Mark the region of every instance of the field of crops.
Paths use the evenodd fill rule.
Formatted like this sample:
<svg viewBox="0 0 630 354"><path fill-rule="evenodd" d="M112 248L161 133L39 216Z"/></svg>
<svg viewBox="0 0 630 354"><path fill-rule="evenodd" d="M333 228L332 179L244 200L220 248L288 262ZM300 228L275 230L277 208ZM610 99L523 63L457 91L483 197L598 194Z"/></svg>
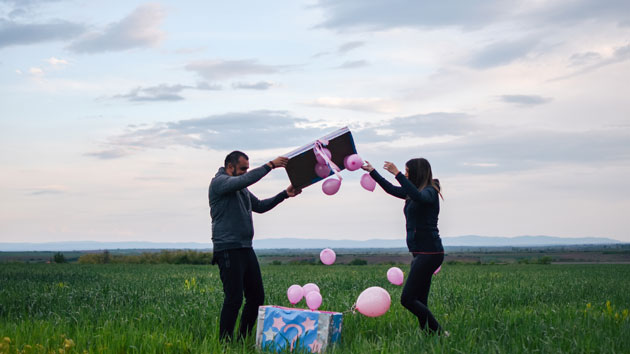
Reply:
<svg viewBox="0 0 630 354"><path fill-rule="evenodd" d="M582 352L630 353L630 265L519 265L445 265L434 279L429 304L439 321L452 334L448 338L425 335L418 331L417 320L401 306L398 300L402 288L386 282L387 265L350 266L346 265L263 266L267 304L290 306L286 297L287 286L312 282L319 285L323 299L321 310L345 312L341 342L330 351L336 353L413 353L426 352L457 353ZM115 264L93 265L65 264L1 264L0 269L0 352L134 352L255 353L254 338L248 338L243 342L221 344L218 340L218 317L223 297L217 267L184 265L133 265ZM391 309L382 317L370 318L349 311L361 291L370 286L381 286L389 291L393 299ZM409 265L399 265L406 272Z"/></svg>

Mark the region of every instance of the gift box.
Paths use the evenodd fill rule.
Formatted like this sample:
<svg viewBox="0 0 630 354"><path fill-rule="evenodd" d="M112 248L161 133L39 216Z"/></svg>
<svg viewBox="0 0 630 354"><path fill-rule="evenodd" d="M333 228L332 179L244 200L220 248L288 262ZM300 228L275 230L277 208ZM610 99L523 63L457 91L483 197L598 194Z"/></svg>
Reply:
<svg viewBox="0 0 630 354"><path fill-rule="evenodd" d="M256 344L260 349L280 351L287 350L292 351L297 348L313 353L320 353L325 351L327 347L339 341L341 333L343 314L338 312L316 311L276 306L259 306L256 335Z"/></svg>
<svg viewBox="0 0 630 354"><path fill-rule="evenodd" d="M331 152L331 161L338 166L340 171L344 169L344 158L349 155L356 154L357 152L352 134L348 128L344 127L325 136L317 140L292 151L284 155L289 158L286 168L285 168L290 181L293 186L300 189L306 187L323 179L316 174L315 169L317 162L314 149L317 142L325 142L327 143L323 146Z"/></svg>

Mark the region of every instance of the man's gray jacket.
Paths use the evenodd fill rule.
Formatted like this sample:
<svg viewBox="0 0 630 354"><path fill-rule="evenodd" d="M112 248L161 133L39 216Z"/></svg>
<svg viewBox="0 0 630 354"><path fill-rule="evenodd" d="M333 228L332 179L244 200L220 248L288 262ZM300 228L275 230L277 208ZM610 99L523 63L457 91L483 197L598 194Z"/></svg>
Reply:
<svg viewBox="0 0 630 354"><path fill-rule="evenodd" d="M258 181L272 169L266 164L239 176L231 176L227 174L224 167L220 168L210 183L208 197L209 195L210 214L212 221L212 239L214 252L230 249L241 248L251 248L254 234L252 212L263 213L271 209L288 197L286 190L269 199L260 200L246 188Z"/></svg>

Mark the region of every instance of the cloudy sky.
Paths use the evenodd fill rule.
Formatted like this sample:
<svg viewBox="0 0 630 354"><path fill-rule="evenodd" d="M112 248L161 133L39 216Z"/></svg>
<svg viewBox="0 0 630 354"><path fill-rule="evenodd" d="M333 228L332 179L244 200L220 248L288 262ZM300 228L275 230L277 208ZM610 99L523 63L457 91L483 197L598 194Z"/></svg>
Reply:
<svg viewBox="0 0 630 354"><path fill-rule="evenodd" d="M630 242L630 98L630 2L625 0L489 1L340 0L276 1L198 1L0 0L0 242L38 242L70 240L208 242L211 237L207 185L229 151L237 149L247 152L254 167L341 127L349 126L360 154L393 180L381 167L385 159L403 167L408 158L426 156L445 189L439 226L443 237L476 234L490 236L547 235L566 237L602 236ZM299 197L287 200L269 213L254 216L257 238L288 237L353 239L404 238L403 203L378 189L371 193L359 187L360 172L344 171L341 190L333 197L322 194L321 183L307 188ZM285 170L278 169L250 188L259 198L270 197L289 185Z"/></svg>

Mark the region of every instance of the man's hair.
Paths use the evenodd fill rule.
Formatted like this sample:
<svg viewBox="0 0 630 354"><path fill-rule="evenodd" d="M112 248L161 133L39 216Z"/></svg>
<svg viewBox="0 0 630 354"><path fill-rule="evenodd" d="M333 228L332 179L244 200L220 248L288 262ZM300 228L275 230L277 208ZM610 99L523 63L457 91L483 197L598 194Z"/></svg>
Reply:
<svg viewBox="0 0 630 354"><path fill-rule="evenodd" d="M240 158L241 157L242 157L247 160L249 160L247 155L244 153L240 151L233 151L226 156L224 163L224 167L227 168L230 163L235 167L236 167Z"/></svg>

